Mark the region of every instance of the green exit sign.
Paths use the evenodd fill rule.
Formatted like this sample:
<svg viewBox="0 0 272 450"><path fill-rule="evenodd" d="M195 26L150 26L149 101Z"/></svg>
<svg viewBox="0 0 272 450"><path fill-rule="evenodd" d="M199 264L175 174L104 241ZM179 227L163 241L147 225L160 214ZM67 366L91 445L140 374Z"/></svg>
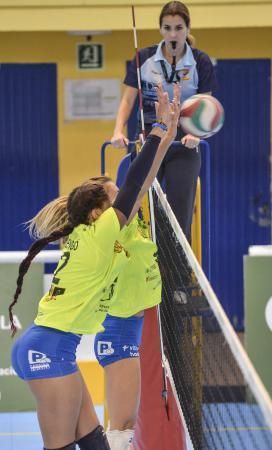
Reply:
<svg viewBox="0 0 272 450"><path fill-rule="evenodd" d="M100 44L78 44L77 49L77 56L78 68L82 70L88 70L99 69L103 67L103 46Z"/></svg>

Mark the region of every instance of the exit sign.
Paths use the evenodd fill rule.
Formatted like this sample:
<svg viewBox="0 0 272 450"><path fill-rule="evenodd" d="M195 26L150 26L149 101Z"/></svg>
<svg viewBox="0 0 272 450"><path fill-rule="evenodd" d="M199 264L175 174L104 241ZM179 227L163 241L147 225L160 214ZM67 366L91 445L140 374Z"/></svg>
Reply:
<svg viewBox="0 0 272 450"><path fill-rule="evenodd" d="M103 67L103 46L100 44L78 44L77 49L77 57L78 67L80 70L84 70L99 69Z"/></svg>

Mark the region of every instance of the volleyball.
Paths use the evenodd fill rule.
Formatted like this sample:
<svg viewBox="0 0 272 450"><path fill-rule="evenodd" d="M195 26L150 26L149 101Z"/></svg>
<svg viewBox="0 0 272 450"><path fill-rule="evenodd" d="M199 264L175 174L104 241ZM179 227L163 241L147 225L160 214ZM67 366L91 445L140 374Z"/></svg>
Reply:
<svg viewBox="0 0 272 450"><path fill-rule="evenodd" d="M224 122L224 110L222 105L216 98L206 94L198 94L189 98L182 103L180 117L180 124L185 133L191 134L200 138L206 138L212 136L220 130Z"/></svg>

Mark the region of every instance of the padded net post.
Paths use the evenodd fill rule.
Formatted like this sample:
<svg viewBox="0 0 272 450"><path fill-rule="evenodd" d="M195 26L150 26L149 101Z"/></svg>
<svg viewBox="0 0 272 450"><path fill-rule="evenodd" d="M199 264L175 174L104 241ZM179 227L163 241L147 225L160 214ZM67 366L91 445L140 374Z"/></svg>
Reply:
<svg viewBox="0 0 272 450"><path fill-rule="evenodd" d="M182 422L169 380L167 378L167 387L168 391L167 406L163 396L164 384L164 376L161 359L160 339L156 308L151 308L145 311L144 325L141 349L140 352L142 382L141 399L133 445L133 450L185 450L184 436Z"/></svg>

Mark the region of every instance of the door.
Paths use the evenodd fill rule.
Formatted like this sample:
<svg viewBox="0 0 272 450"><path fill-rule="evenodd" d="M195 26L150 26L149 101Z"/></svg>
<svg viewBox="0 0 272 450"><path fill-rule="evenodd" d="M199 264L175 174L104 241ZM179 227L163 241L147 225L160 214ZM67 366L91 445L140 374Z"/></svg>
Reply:
<svg viewBox="0 0 272 450"><path fill-rule="evenodd" d="M247 254L249 245L270 243L270 196L269 192L270 174L270 164L269 160L270 146L270 126L271 122L270 111L270 75L271 67L270 60L219 60L216 67L218 86L217 96L224 106L226 115L224 127L217 135L209 139L211 150L211 282L220 300L232 323L237 330L242 330L244 323L243 292L243 255ZM203 247L205 250L205 236L203 236Z"/></svg>
<svg viewBox="0 0 272 450"><path fill-rule="evenodd" d="M29 247L30 241L27 231L23 231L23 223L35 215L39 208L51 199L58 195L58 161L57 138L57 105L56 82L56 64L1 64L0 69L0 154L1 188L0 192L1 216L0 250L24 250Z"/></svg>

